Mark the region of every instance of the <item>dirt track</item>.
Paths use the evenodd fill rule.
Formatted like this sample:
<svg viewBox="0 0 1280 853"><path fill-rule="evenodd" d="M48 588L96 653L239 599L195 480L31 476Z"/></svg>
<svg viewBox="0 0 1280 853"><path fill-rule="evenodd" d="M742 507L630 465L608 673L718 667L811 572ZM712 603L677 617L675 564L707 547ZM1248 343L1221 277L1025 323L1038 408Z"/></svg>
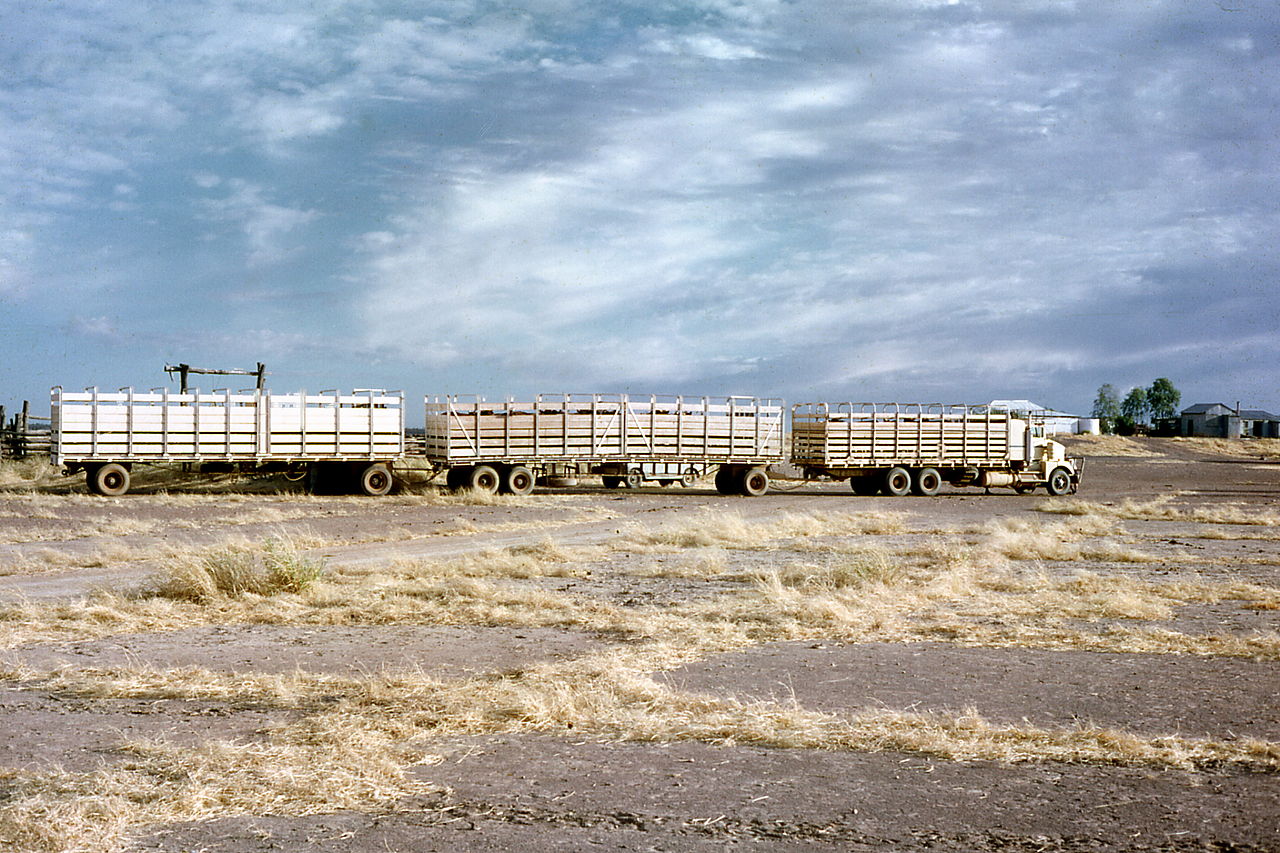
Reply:
<svg viewBox="0 0 1280 853"><path fill-rule="evenodd" d="M370 808L300 816L253 814L139 827L132 849L174 851L680 850L725 849L828 850L1280 850L1280 777L1274 772L1204 765L1195 769L1066 761L947 760L914 751L781 748L674 740L627 742L593 733L448 734L427 744L438 761L411 769L417 779L445 789ZM167 558L155 549L191 550L241 536L251 540L282 534L322 542L310 551L339 572L370 572L398 558L437 561L551 539L561 546L589 546L725 510L762 523L786 514L904 512L904 532L878 537L888 547L919 536L971 543L993 518L1051 524L1061 517L1035 510L1045 497L951 491L932 499L857 498L838 486L810 486L757 499L724 498L710 490L566 491L491 506L246 494L231 500L143 494L108 501L60 495L0 497L0 597L50 608L98 589L127 590L144 582ZM993 723L1054 729L1088 723L1145 736L1280 741L1280 665L1274 657L1123 653L930 641L855 642L815 639L764 643L700 657L656 674L657 682L682 692L767 702L846 716L868 709L978 716ZM0 766L40 774L57 767L79 773L120 765L122 740L159 736L177 744L267 742L274 727L302 722L314 709L205 698L94 696L66 688L49 676L126 666L189 667L243 675L298 672L349 675L411 671L446 680L566 660L633 641L573 626L505 625L476 620L452 625L210 623L172 630L25 642L3 653L12 673L0 686ZM1149 457L1092 457L1079 499L1104 504L1176 493L1177 507L1280 512L1280 464L1203 453L1184 443L1151 441ZM1153 583L1180 580L1280 586L1280 543L1271 528L1214 525L1225 537L1209 538L1191 521L1125 519L1121 539L1150 557L1145 562L1040 562L1046 574L1087 570ZM509 582L640 614L718 595L734 583L634 568L673 557L609 551L584 570ZM1142 627L1202 638L1275 637L1280 611L1229 600L1191 603L1142 621ZM779 549L729 550L730 568L770 567L787 557ZM1086 629L1105 635L1110 625L1090 622Z"/></svg>

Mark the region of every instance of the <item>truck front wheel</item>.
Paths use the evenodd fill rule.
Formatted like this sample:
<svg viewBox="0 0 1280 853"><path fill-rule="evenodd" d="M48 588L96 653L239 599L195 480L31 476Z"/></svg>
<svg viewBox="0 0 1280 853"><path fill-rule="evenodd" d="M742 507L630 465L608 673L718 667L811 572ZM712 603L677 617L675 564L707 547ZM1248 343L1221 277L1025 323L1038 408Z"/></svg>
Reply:
<svg viewBox="0 0 1280 853"><path fill-rule="evenodd" d="M127 493L130 485L130 475L128 469L118 463L108 463L103 465L87 469L86 476L89 489L96 494L104 496L119 496Z"/></svg>
<svg viewBox="0 0 1280 853"><path fill-rule="evenodd" d="M1052 495L1057 496L1067 495L1071 490L1071 478L1070 474L1066 468L1056 468L1050 474L1046 484L1048 492Z"/></svg>

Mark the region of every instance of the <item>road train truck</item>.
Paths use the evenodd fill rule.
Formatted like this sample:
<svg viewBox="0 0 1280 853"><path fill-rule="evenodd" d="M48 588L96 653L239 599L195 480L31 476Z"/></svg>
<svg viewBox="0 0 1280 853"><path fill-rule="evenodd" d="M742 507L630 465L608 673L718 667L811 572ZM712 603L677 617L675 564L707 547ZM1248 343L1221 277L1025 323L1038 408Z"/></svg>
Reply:
<svg viewBox="0 0 1280 853"><path fill-rule="evenodd" d="M787 457L786 412L780 401L762 398L601 395L540 395L526 402L494 402L458 396L426 397L422 438L405 430L402 393L368 389L344 393L199 392L68 391L52 389L52 458L68 472L84 471L91 491L108 496L126 493L134 464L189 466L204 471L282 472L294 479L306 478L313 492L384 495L393 487L397 465L442 475L450 487L526 495L539 482L599 476L606 486L690 482L712 474L721 494L762 495ZM856 494L935 495L944 481L956 486L1006 487L1025 493L1043 485L1054 496L1075 491L1084 462L1044 435L1043 424L984 407L823 402L800 404L791 409L790 470L806 480L849 479Z"/></svg>
<svg viewBox="0 0 1280 853"><path fill-rule="evenodd" d="M1067 457L1064 446L1046 436L1043 424L984 406L816 402L794 405L791 423L791 464L801 469L806 479L848 479L855 494L935 495L944 482L955 486L1006 487L1025 494L1043 485L1052 496L1076 491L1084 464L1082 457Z"/></svg>

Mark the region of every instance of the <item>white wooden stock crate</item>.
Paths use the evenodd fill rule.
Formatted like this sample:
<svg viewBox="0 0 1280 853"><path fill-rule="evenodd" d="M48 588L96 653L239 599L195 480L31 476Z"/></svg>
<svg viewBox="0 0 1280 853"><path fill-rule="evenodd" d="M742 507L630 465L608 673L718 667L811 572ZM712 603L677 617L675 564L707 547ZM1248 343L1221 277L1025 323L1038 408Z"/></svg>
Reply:
<svg viewBox="0 0 1280 853"><path fill-rule="evenodd" d="M969 465L1006 463L1017 440L1015 424L1008 414L987 412L979 407L942 405L846 403L807 403L793 407L791 460L793 464L832 468L900 464Z"/></svg>
<svg viewBox="0 0 1280 853"><path fill-rule="evenodd" d="M427 397L425 419L425 455L434 462L456 464L471 461L546 461L727 460L780 461L784 454L784 409L779 401L732 397L634 397L626 395L539 395L533 402L492 402L456 396Z"/></svg>
<svg viewBox="0 0 1280 853"><path fill-rule="evenodd" d="M227 392L172 394L166 391L141 393L128 389L108 394L91 388L81 393L52 389L52 453L56 463L91 460L186 461L210 460L393 459L404 454L402 394L378 392L306 394L234 393Z"/></svg>

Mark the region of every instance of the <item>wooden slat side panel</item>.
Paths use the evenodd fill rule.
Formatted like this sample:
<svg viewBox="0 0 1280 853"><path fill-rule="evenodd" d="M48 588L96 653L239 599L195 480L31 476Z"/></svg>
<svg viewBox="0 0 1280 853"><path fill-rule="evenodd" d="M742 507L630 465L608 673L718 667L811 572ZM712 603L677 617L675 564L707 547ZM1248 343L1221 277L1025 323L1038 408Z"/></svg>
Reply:
<svg viewBox="0 0 1280 853"><path fill-rule="evenodd" d="M974 465L1005 463L1010 455L1010 417L1003 413L953 412L935 413L801 411L798 407L792 422L792 463L817 467L852 467L891 464Z"/></svg>
<svg viewBox="0 0 1280 853"><path fill-rule="evenodd" d="M246 395L206 394L68 393L55 389L52 399L53 451L56 460L201 458L269 460L313 457L396 458L404 454L402 398L390 395Z"/></svg>
<svg viewBox="0 0 1280 853"><path fill-rule="evenodd" d="M553 459L574 460L751 458L781 460L783 453L783 408L777 405L715 404L637 401L625 398L608 400L496 404L427 399L424 451L434 461L448 463L478 459Z"/></svg>

